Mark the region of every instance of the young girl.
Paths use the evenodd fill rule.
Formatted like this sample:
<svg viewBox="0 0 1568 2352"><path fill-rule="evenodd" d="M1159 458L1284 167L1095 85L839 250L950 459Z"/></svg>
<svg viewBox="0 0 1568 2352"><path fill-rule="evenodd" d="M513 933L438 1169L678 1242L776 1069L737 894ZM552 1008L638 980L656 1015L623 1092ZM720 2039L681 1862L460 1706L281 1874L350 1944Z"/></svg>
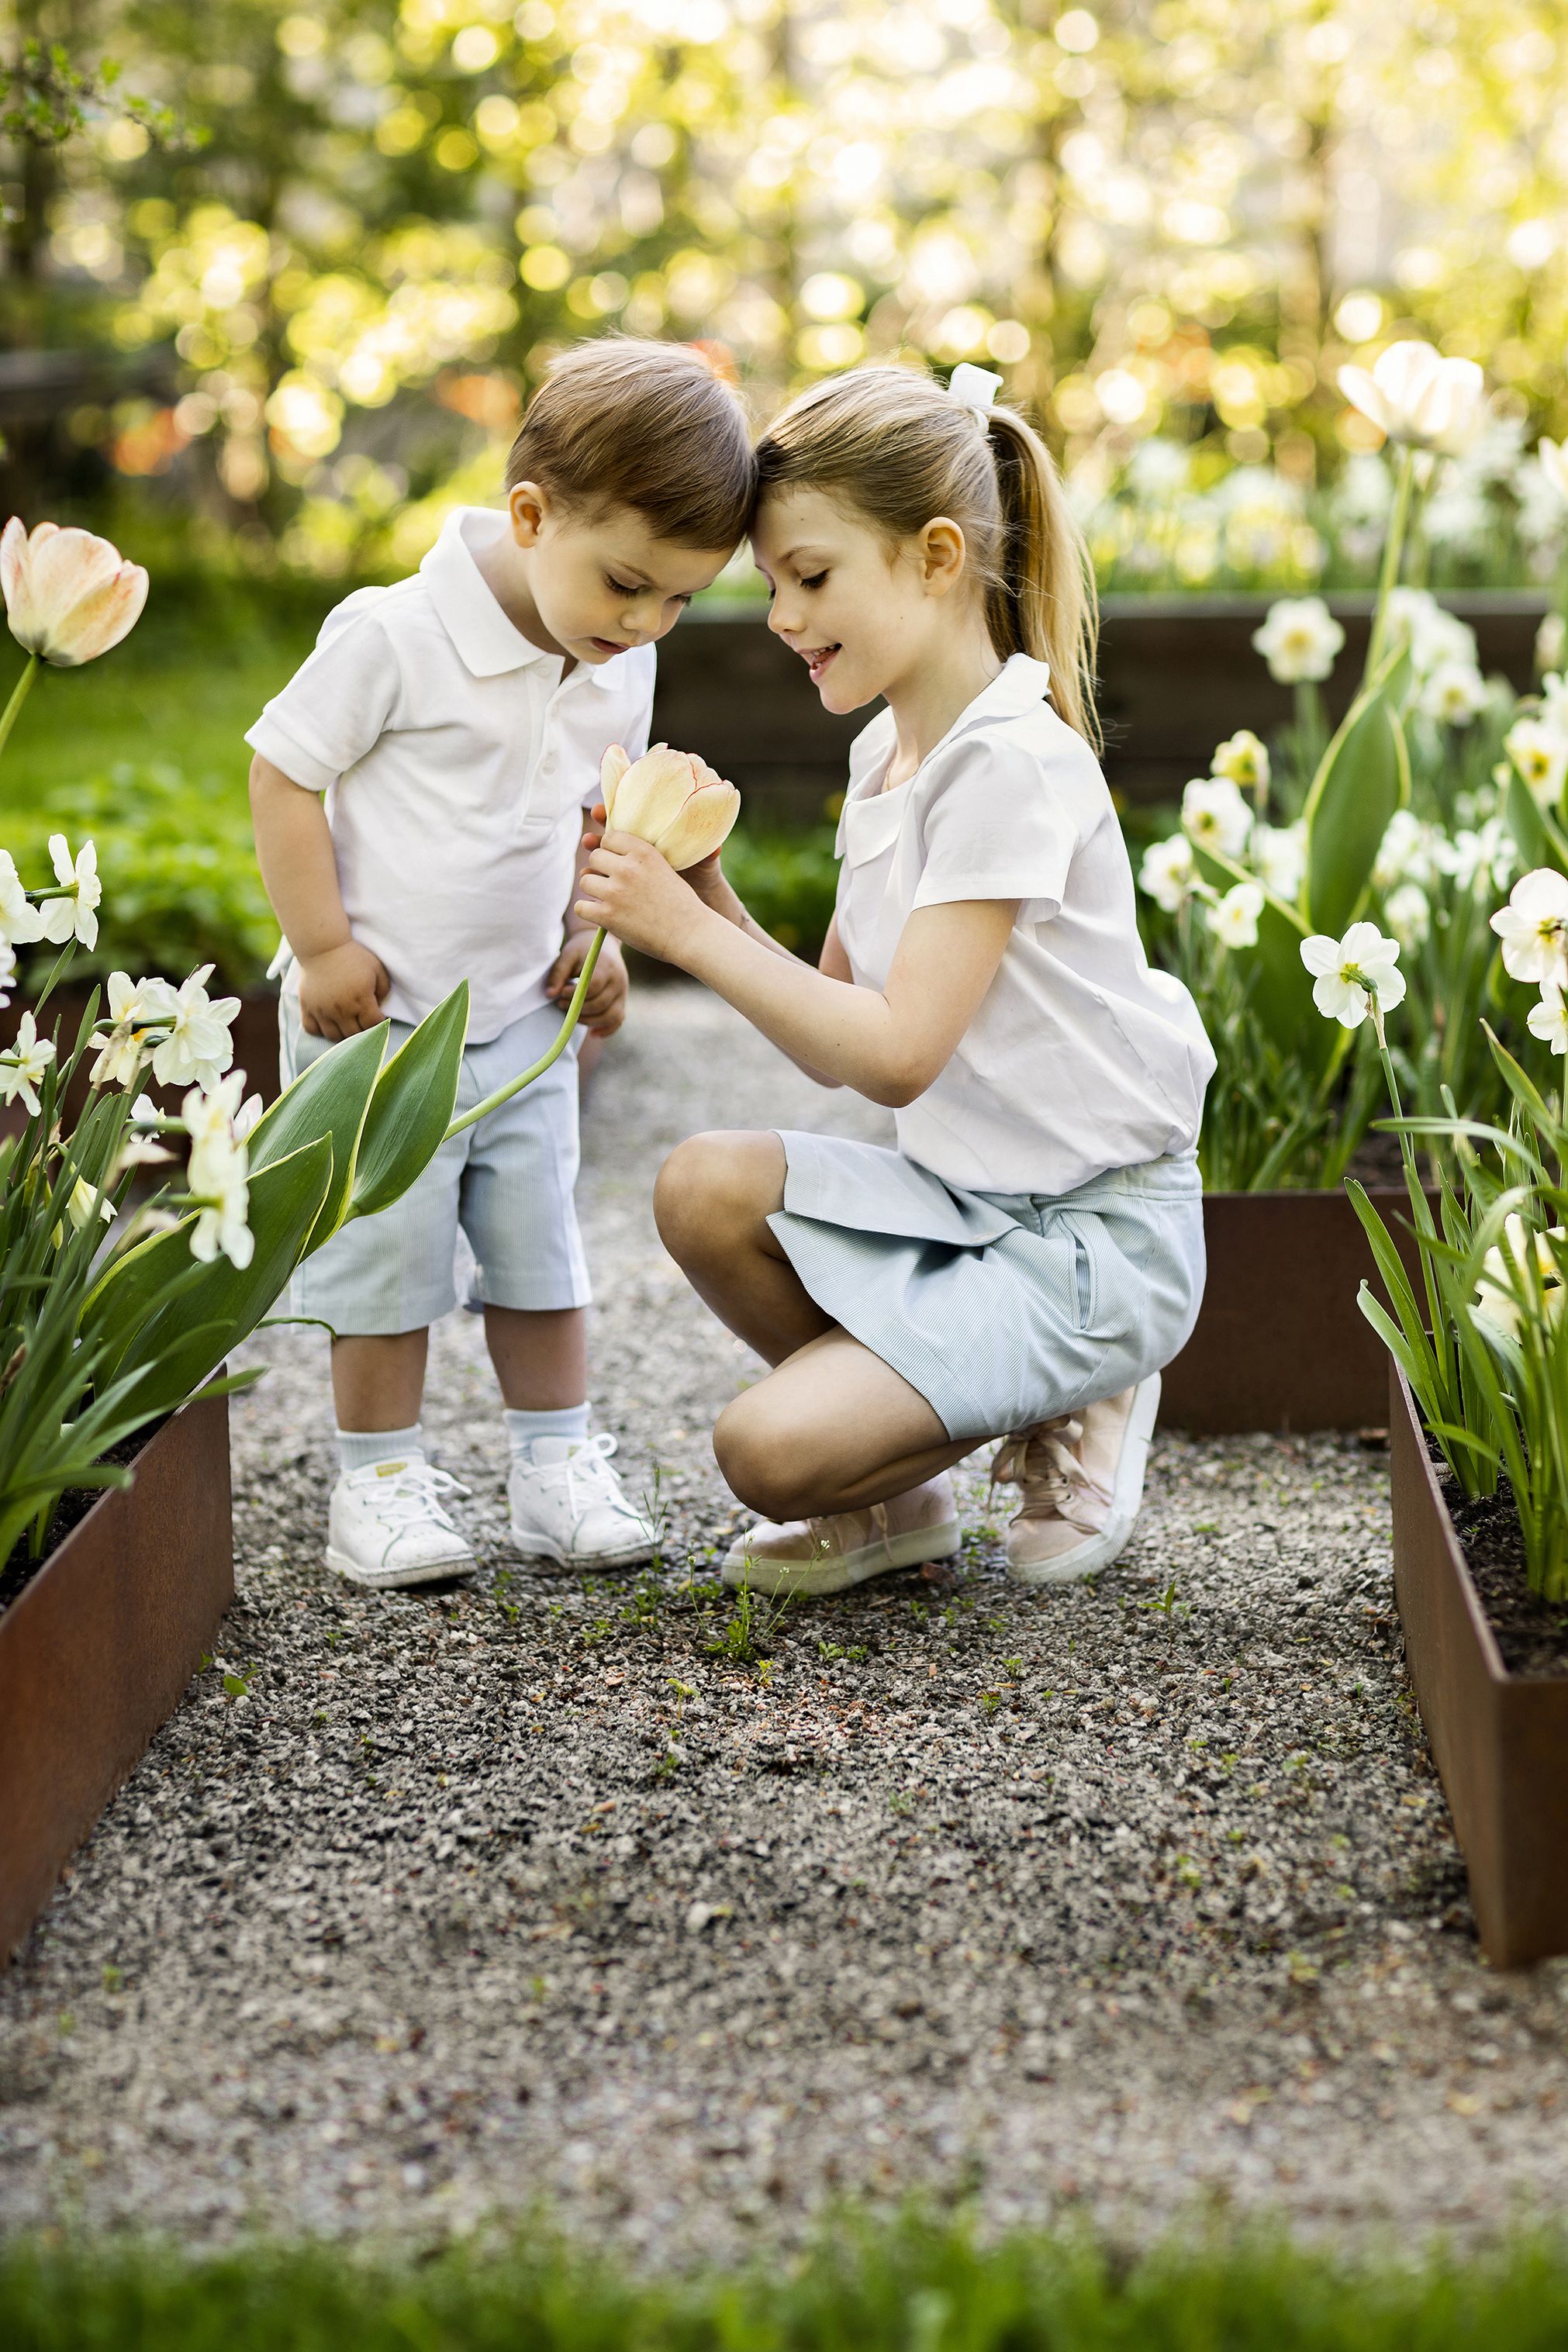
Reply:
<svg viewBox="0 0 1568 2352"><path fill-rule="evenodd" d="M1195 1136L1214 1058L1193 1002L1177 982L1149 968L1138 939L1130 860L1089 738L1093 612L1085 556L1047 451L1020 416L993 404L1000 378L963 366L948 390L901 368L870 367L820 383L784 411L761 446L753 549L772 590L771 627L805 660L826 709L842 713L887 698L852 749L837 913L816 971L761 932L711 860L681 877L644 844L612 830L587 861L577 913L706 982L824 1085L847 1085L897 1112L897 1150L795 1131L700 1134L678 1146L659 1173L655 1203L661 1237L706 1302L775 1369L724 1410L713 1435L718 1463L736 1495L765 1517L731 1550L724 1577L770 1591L826 1591L955 1550L959 1536L948 1469L987 1436L1004 1435L994 1475L1023 1488L1007 1546L1010 1573L1029 1583L1081 1578L1116 1559L1134 1526L1163 1367L1192 1329L1205 1274Z"/></svg>

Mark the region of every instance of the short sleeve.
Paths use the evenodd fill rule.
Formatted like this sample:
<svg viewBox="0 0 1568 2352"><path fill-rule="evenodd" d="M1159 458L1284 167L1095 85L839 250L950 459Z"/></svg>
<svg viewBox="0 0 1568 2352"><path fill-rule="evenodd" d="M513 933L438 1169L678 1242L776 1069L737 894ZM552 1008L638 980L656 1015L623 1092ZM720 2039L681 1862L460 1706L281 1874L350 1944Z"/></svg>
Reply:
<svg viewBox="0 0 1568 2352"><path fill-rule="evenodd" d="M1032 908L1034 920L1050 919L1061 908L1071 864L1083 835L1084 796L1081 781L1068 765L988 730L978 730L959 747L921 820L922 864L912 908L984 898L1015 899Z"/></svg>
<svg viewBox="0 0 1568 2352"><path fill-rule="evenodd" d="M400 677L396 655L374 608L384 590L359 591L327 617L313 652L281 692L268 701L245 740L258 753L300 785L321 793L363 758L387 730L398 696Z"/></svg>

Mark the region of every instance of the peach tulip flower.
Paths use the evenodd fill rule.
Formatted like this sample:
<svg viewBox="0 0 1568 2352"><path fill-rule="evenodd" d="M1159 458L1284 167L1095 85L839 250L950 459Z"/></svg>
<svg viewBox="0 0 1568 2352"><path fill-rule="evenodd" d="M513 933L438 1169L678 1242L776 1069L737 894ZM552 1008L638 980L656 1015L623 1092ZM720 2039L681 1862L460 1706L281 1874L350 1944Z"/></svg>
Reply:
<svg viewBox="0 0 1568 2352"><path fill-rule="evenodd" d="M112 543L81 529L41 522L29 534L19 518L12 516L0 537L0 582L11 632L29 653L58 667L77 667L104 653L124 638L141 614L147 595L148 575L144 568L123 560Z"/></svg>
<svg viewBox="0 0 1568 2352"><path fill-rule="evenodd" d="M621 746L612 746L603 757L600 781L607 814L607 828L631 834L653 845L676 870L684 870L717 850L733 828L742 803L738 791L699 757L658 744L633 762Z"/></svg>

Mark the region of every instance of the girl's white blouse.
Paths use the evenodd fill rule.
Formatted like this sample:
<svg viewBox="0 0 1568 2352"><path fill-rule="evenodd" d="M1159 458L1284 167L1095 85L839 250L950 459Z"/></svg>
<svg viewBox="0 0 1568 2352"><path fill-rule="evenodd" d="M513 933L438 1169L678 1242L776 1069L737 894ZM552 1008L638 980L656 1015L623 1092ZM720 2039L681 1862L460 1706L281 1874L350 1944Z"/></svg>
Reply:
<svg viewBox="0 0 1568 2352"><path fill-rule="evenodd" d="M926 1092L896 1115L900 1150L951 1184L971 1191L1060 1195L1111 1171L1189 1150L1196 1141L1205 1086L1216 1064L1194 1003L1178 980L1149 967L1138 932L1131 864L1103 774L1089 745L1050 709L1047 665L1015 655L902 786L880 790L896 741L891 712L882 711L855 741L839 833L838 932L857 983L884 988L908 919L921 908L983 898L1017 899L1021 906L994 982L950 1062Z"/></svg>

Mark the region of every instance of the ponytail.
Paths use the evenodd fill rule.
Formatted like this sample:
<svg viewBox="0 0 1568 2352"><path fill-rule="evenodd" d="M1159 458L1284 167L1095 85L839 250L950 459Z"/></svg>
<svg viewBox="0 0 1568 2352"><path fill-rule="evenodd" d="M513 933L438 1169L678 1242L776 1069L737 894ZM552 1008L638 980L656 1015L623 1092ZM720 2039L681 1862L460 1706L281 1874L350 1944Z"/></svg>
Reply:
<svg viewBox="0 0 1568 2352"><path fill-rule="evenodd" d="M866 366L826 379L802 394L773 421L757 451L760 494L800 485L837 492L894 542L912 536L940 514L959 523L982 592L988 635L1003 659L1018 652L1049 664L1051 698L1058 715L1098 750L1101 739L1092 703L1098 618L1090 560L1047 449L1017 411L995 405L978 415L922 372L895 366Z"/></svg>

